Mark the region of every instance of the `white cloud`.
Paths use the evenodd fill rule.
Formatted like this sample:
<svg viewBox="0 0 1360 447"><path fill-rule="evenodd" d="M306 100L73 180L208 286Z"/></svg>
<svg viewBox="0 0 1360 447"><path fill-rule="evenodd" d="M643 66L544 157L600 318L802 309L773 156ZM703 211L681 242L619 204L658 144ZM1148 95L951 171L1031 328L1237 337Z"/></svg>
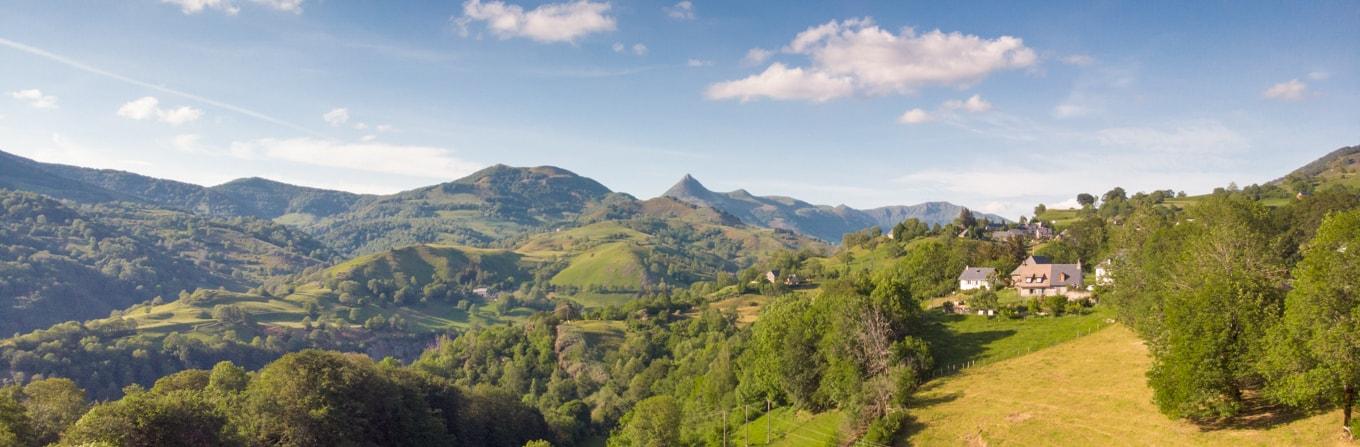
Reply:
<svg viewBox="0 0 1360 447"><path fill-rule="evenodd" d="M51 95L44 94L40 89L28 89L10 92L10 96L15 99L27 103L34 108L45 109L54 109L58 108L58 97Z"/></svg>
<svg viewBox="0 0 1360 447"><path fill-rule="evenodd" d="M644 44L640 43L636 43L631 46L628 46L621 42L616 42L611 45L612 52L618 53L625 53L630 52L635 55L640 56L646 55L650 49Z"/></svg>
<svg viewBox="0 0 1360 447"><path fill-rule="evenodd" d="M767 60L775 53L772 51L760 48L751 48L746 54L741 61L742 65L749 66L755 66L763 64Z"/></svg>
<svg viewBox="0 0 1360 447"><path fill-rule="evenodd" d="M679 20L694 20L696 17L692 1L684 0L686 1L681 1L672 6L663 8L668 17Z"/></svg>
<svg viewBox="0 0 1360 447"><path fill-rule="evenodd" d="M231 0L160 0L164 3L178 5L184 14L191 15L200 13L206 10L217 10L229 15L237 15L241 9ZM305 0L251 0L252 2L274 10L298 14L302 13L302 5Z"/></svg>
<svg viewBox="0 0 1360 447"><path fill-rule="evenodd" d="M1024 45L1022 39L1010 36L988 39L973 35L935 30L919 34L909 27L896 34L880 28L869 18L830 22L802 31L782 50L788 53L806 55L812 62L807 69L797 68L783 71L791 72L797 70L803 80L822 83L828 79L848 83L852 89L839 96L859 92L870 95L902 94L911 93L922 87L934 85L964 87L979 81L996 71L1028 67L1038 61L1035 52ZM768 68L766 72L737 81L729 81L721 84L749 86L752 90L732 92L725 97L747 100L761 96L777 99L828 100L820 86L797 89L786 86L780 92L803 91L811 96L784 95L776 96L763 93L768 91L760 80L771 75Z"/></svg>
<svg viewBox="0 0 1360 447"><path fill-rule="evenodd" d="M350 118L348 109L342 107L333 109L323 114L322 117L325 122L334 127L338 127L348 122Z"/></svg>
<svg viewBox="0 0 1360 447"><path fill-rule="evenodd" d="M179 6L184 14L196 14L208 10L218 10L230 15L234 15L239 12L239 8L231 0L162 0L162 3L172 4Z"/></svg>
<svg viewBox="0 0 1360 447"><path fill-rule="evenodd" d="M1072 54L1063 57L1059 60L1064 64L1076 66L1087 66L1092 64L1096 61L1093 57L1085 54Z"/></svg>
<svg viewBox="0 0 1360 447"><path fill-rule="evenodd" d="M927 122L931 120L930 114L924 110L919 108L914 108L905 112L898 117L898 122L904 124L918 124Z"/></svg>
<svg viewBox="0 0 1360 447"><path fill-rule="evenodd" d="M302 11L302 5L305 0L253 0L254 2L275 10L300 14Z"/></svg>
<svg viewBox="0 0 1360 447"><path fill-rule="evenodd" d="M392 132L396 130L392 125L386 124L380 124L375 126L375 130L380 133Z"/></svg>
<svg viewBox="0 0 1360 447"><path fill-rule="evenodd" d="M1318 70L1320 71L1314 71L1307 74L1308 79L1316 81L1321 81L1330 78L1331 74L1330 72L1324 71Z"/></svg>
<svg viewBox="0 0 1360 447"><path fill-rule="evenodd" d="M611 47L612 51L618 53L623 53L626 49L626 45L621 42L614 42Z"/></svg>
<svg viewBox="0 0 1360 447"><path fill-rule="evenodd" d="M611 7L610 3L597 3L583 0L567 3L546 3L526 12L523 7L499 1L492 1L484 3L480 0L469 0L464 3L463 16L454 19L465 34L471 22L485 22L487 29L502 39L521 37L544 43L559 42L573 42L578 38L591 34L616 30L616 19L607 14Z"/></svg>
<svg viewBox="0 0 1360 447"><path fill-rule="evenodd" d="M118 116L135 120L142 120L155 116L158 109L159 101L156 97L147 96L126 103L117 110L116 114Z"/></svg>
<svg viewBox="0 0 1360 447"><path fill-rule="evenodd" d="M163 109L159 107L159 100L151 96L146 96L126 103L117 110L116 115L122 117L134 120L144 120L154 118L162 122L175 126L198 120L203 114L202 110L187 106L182 106L170 109Z"/></svg>
<svg viewBox="0 0 1360 447"><path fill-rule="evenodd" d="M686 66L695 68L702 67L712 66L713 62L709 60L706 60L691 58L687 60Z"/></svg>
<svg viewBox="0 0 1360 447"><path fill-rule="evenodd" d="M276 139L269 138L233 143L228 151L235 157L251 160L274 160L337 168L439 179L450 179L462 177L477 170L482 165L456 158L450 150L436 147L398 145L372 141L352 143L323 139L303 137L304 138Z"/></svg>
<svg viewBox="0 0 1360 447"><path fill-rule="evenodd" d="M371 142L377 139L377 135L372 134L368 134L361 137L359 141L366 142Z"/></svg>
<svg viewBox="0 0 1360 447"><path fill-rule="evenodd" d="M634 55L642 56L647 54L649 50L648 50L647 46L641 43L635 43L632 47L632 51Z"/></svg>
<svg viewBox="0 0 1360 447"><path fill-rule="evenodd" d="M164 110L159 111L159 119L163 122L167 123L173 126L177 126L189 122L195 121L201 117L203 113L200 109L186 106L183 106L172 109Z"/></svg>
<svg viewBox="0 0 1360 447"><path fill-rule="evenodd" d="M949 100L944 103L943 107L948 110L962 110L975 113L978 113L990 111L993 107L991 103L981 98L977 93L965 100Z"/></svg>
<svg viewBox="0 0 1360 447"><path fill-rule="evenodd" d="M1292 80L1274 85L1265 90L1262 94L1265 98L1284 101L1297 101L1303 99L1307 92L1307 84L1297 79Z"/></svg>
<svg viewBox="0 0 1360 447"><path fill-rule="evenodd" d="M821 102L852 94L854 90L853 81L847 77L834 77L824 72L799 68L788 68L781 63L773 63L764 72L742 79L717 83L709 86L704 94L711 100L738 99L744 102L762 97L779 100L801 99Z"/></svg>

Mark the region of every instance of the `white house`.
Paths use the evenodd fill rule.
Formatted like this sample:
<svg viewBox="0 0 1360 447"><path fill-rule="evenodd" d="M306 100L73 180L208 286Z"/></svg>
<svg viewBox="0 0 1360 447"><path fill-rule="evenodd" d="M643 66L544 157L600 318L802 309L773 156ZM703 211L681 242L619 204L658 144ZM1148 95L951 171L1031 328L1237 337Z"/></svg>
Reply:
<svg viewBox="0 0 1360 447"><path fill-rule="evenodd" d="M981 289L992 289L992 280L995 274L995 269L987 267L976 267L966 266L959 278L959 289L963 291Z"/></svg>
<svg viewBox="0 0 1360 447"><path fill-rule="evenodd" d="M1100 285L1111 285L1114 281L1111 272L1112 261L1107 259L1096 266L1094 270L1096 283Z"/></svg>

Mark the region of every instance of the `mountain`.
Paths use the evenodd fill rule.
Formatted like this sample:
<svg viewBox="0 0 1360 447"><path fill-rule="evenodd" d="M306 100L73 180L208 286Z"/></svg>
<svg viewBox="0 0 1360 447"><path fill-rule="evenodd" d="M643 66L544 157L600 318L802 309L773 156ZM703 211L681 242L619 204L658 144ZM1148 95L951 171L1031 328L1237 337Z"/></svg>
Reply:
<svg viewBox="0 0 1360 447"><path fill-rule="evenodd" d="M1274 180L1270 184L1284 184L1292 178L1304 179L1314 183L1343 183L1360 186L1360 145L1339 148L1293 171L1284 177Z"/></svg>
<svg viewBox="0 0 1360 447"><path fill-rule="evenodd" d="M580 217L612 201L634 199L613 192L596 181L557 167L545 166L524 168L495 165L454 181L390 195L369 197L356 202L352 210L325 218L303 227L342 251L358 254L369 253L419 243L447 242L480 246L488 246L554 227L574 225Z"/></svg>
<svg viewBox="0 0 1360 447"><path fill-rule="evenodd" d="M909 218L916 218L928 224L947 224L957 218L963 207L945 202L930 202L908 206L893 206L862 210L855 209L844 205L837 206L815 205L794 198L779 196L755 196L744 190L721 193L711 191L693 177L687 174L662 195L699 206L712 207L734 216L748 224L772 228L785 229L827 241L838 242L844 234L873 226L877 226L886 230ZM1002 223L1006 220L999 216L974 212L978 218Z"/></svg>
<svg viewBox="0 0 1360 447"><path fill-rule="evenodd" d="M303 187L257 178L240 179L213 187L207 187L128 172L39 162L0 151L0 187L33 192L83 203L136 202L215 216L236 216L275 219L290 215L310 219L327 216L348 210L364 196L350 193Z"/></svg>
<svg viewBox="0 0 1360 447"><path fill-rule="evenodd" d="M322 264L336 254L303 232L264 220L245 218L223 219L125 202L74 206L32 193L0 190L0 279L0 333L9 334L47 326L62 321L88 319L107 315L112 311L159 296L171 301L182 291L203 288L247 289L273 276L294 273Z"/></svg>

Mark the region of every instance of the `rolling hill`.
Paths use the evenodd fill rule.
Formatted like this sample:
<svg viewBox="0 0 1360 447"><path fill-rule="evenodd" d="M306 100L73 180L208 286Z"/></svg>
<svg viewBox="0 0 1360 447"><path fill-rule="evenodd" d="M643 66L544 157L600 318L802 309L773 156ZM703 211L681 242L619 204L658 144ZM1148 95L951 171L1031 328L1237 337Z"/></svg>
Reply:
<svg viewBox="0 0 1360 447"><path fill-rule="evenodd" d="M930 225L951 223L965 208L946 202L930 202L907 206L892 206L861 210L842 205L836 206L816 205L793 198L781 196L756 196L744 190L722 193L711 191L690 175L686 175L664 193L662 197L668 197L700 206L711 207L736 217L747 224L788 230L830 242L839 242L844 234L876 226L888 231L893 226L909 218L916 218ZM977 218L1001 222L1006 220L999 216L973 212Z"/></svg>
<svg viewBox="0 0 1360 447"><path fill-rule="evenodd" d="M1294 178L1305 179L1315 184L1345 184L1351 186L1360 186L1360 145L1339 148L1291 172L1285 176L1270 182L1271 184L1284 185Z"/></svg>

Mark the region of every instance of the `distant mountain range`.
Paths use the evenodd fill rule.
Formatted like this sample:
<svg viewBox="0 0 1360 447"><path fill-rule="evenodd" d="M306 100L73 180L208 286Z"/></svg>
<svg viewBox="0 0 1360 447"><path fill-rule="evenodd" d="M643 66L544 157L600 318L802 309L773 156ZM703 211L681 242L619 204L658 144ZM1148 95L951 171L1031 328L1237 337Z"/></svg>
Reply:
<svg viewBox="0 0 1360 447"><path fill-rule="evenodd" d="M722 193L711 191L690 175L686 175L662 195L696 205L711 207L735 216L747 224L788 230L829 241L838 242L844 234L876 226L886 230L907 219L914 218L931 225L950 223L960 215L964 207L947 202L930 202L905 206L890 206L861 210L842 205L837 206L815 205L791 197L775 196L755 196L744 190ZM975 217L995 222L1007 222L1002 216L973 211Z"/></svg>
<svg viewBox="0 0 1360 447"><path fill-rule="evenodd" d="M524 168L495 165L455 181L388 195L366 195L297 186L260 178L246 178L208 187L127 172L43 163L0 151L0 188L33 192L83 203L133 202L214 216L267 218L306 230L343 253L369 253L411 244L443 241L482 245L554 227L573 226L609 218L612 213L637 207L637 198L613 191L594 180L551 166ZM931 224L952 222L964 208L944 201L861 210L843 206L815 205L790 197L752 195L743 190L724 193L710 191L688 174L662 196L703 207L709 207L749 225L786 230L837 243L843 234L875 226L886 229L910 217ZM975 212L976 217L1001 222L1000 216Z"/></svg>

